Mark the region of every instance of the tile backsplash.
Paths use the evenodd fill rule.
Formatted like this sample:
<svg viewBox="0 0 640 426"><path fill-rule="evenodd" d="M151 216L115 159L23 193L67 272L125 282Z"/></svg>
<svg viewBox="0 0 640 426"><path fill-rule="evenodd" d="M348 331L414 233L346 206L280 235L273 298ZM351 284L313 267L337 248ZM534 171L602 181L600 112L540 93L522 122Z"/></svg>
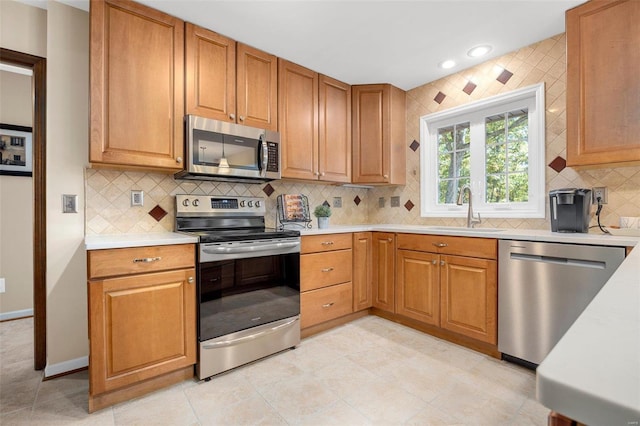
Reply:
<svg viewBox="0 0 640 426"><path fill-rule="evenodd" d="M546 114L546 192L556 188L607 186L609 191L609 202L602 211L602 224L617 225L621 216L640 216L640 166L579 170L565 167L566 147L565 95L566 89L566 39L563 33L436 81L415 88L407 92L406 171L406 186L366 189L278 180L270 183L274 191L265 190L266 184L254 185L175 180L171 175L98 169L85 169L86 205L86 234L140 233L172 231L174 227L175 194L212 194L258 196L265 197L267 204L267 226L274 226L276 214L276 198L278 194L299 193L308 196L311 209L326 201L333 206L335 197L341 197L342 207L333 209L331 224L390 223L424 225L465 225L465 218L421 218L420 213L420 145L419 121L421 116L447 109L494 95L541 82L545 82ZM483 226L510 228L550 229L548 217L544 219L483 219ZM144 190L144 206L130 207L130 190ZM158 222L148 213L157 206L169 213Z"/></svg>

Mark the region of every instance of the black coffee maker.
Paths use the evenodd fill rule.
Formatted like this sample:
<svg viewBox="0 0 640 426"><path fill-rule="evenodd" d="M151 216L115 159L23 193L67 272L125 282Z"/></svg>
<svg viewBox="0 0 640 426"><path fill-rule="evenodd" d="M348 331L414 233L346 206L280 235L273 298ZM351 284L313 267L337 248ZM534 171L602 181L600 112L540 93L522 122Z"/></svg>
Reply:
<svg viewBox="0 0 640 426"><path fill-rule="evenodd" d="M549 192L550 206L551 228L552 232L581 233L587 233L589 228L591 197L591 189L569 188L553 190Z"/></svg>

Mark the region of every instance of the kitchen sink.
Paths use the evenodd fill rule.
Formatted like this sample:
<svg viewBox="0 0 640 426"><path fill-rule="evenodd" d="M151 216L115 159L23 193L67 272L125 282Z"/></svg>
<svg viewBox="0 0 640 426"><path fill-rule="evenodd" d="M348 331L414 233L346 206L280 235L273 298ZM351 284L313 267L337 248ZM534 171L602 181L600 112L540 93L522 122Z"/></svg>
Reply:
<svg viewBox="0 0 640 426"><path fill-rule="evenodd" d="M506 229L496 228L471 228L456 226L426 226L425 228L430 230L441 231L458 231L471 233L494 232L502 232Z"/></svg>

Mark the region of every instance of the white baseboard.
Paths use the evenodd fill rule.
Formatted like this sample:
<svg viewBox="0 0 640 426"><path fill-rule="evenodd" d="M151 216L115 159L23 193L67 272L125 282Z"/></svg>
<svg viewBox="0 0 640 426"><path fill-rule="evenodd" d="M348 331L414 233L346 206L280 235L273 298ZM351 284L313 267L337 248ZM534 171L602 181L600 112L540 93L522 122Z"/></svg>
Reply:
<svg viewBox="0 0 640 426"><path fill-rule="evenodd" d="M53 376L83 368L88 366L88 356L85 356L74 359L55 364L48 365L45 367L44 374L45 378Z"/></svg>
<svg viewBox="0 0 640 426"><path fill-rule="evenodd" d="M20 318L33 316L33 309L23 309L25 310L20 310L2 313L0 313L0 321L3 321L16 319Z"/></svg>

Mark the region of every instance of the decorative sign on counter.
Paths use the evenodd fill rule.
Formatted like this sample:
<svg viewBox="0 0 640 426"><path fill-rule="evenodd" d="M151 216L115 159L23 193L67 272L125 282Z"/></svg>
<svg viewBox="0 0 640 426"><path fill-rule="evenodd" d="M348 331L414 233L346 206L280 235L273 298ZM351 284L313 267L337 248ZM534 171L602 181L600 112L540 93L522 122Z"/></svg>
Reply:
<svg viewBox="0 0 640 426"><path fill-rule="evenodd" d="M277 227L280 229L284 229L287 225L291 225L306 228L310 228L311 218L310 216L308 200L306 196L301 194L282 194L277 197Z"/></svg>

